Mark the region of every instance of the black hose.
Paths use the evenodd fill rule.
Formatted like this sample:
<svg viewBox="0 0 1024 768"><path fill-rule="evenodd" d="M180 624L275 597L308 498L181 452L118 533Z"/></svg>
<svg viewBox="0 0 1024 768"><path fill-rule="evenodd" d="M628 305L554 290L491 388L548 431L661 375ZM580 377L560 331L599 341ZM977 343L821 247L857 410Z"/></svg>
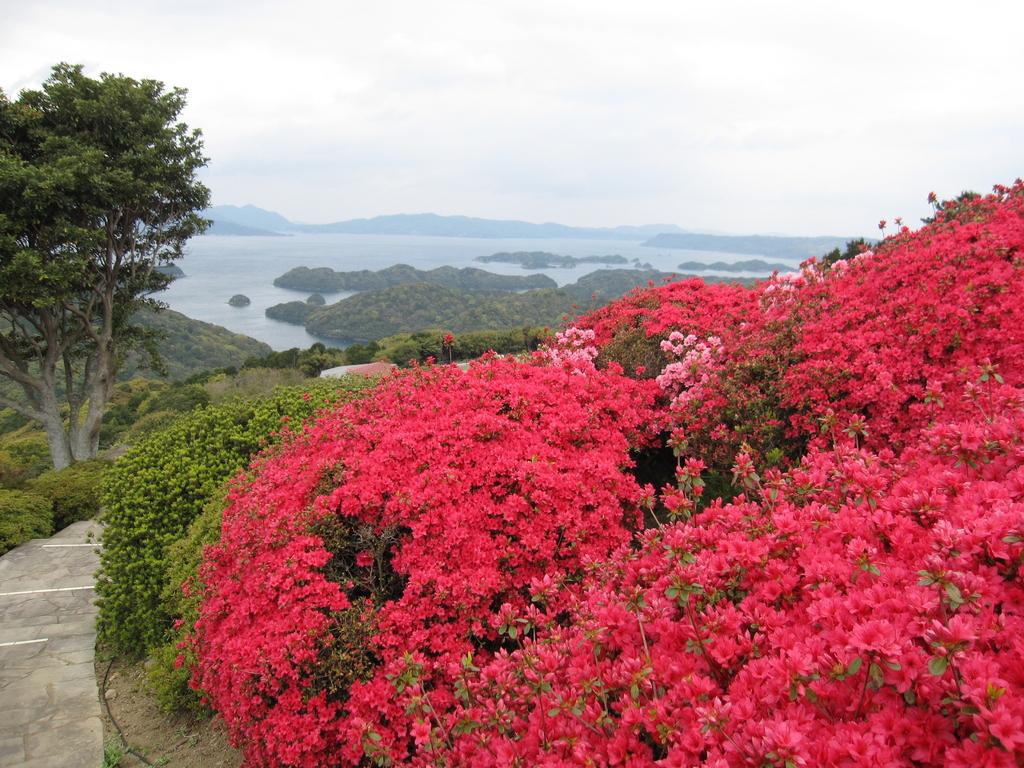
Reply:
<svg viewBox="0 0 1024 768"><path fill-rule="evenodd" d="M147 766L155 766L147 758L128 745L127 741L121 728L114 717L110 709L106 699L106 692L109 675L115 659L111 659L108 665L102 681L99 698L110 720L118 734L124 747L126 753L135 757Z"/></svg>

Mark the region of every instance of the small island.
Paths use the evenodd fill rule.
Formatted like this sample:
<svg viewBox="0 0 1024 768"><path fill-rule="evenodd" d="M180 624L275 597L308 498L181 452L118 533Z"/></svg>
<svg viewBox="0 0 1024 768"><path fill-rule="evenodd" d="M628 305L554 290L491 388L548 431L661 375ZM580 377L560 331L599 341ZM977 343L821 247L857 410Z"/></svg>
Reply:
<svg viewBox="0 0 1024 768"><path fill-rule="evenodd" d="M319 293L312 293L306 300L306 304L310 306L324 306L326 303L325 297Z"/></svg>
<svg viewBox="0 0 1024 768"><path fill-rule="evenodd" d="M486 263L500 263L519 264L523 269L532 270L559 268L573 268L583 264L597 264L620 265L629 263L625 256L617 255L597 255L581 257L539 251L537 252L501 252L485 256L476 257L475 261Z"/></svg>
<svg viewBox="0 0 1024 768"><path fill-rule="evenodd" d="M229 305L239 308L249 306L251 302L250 298L242 294L235 294L228 301Z"/></svg>
<svg viewBox="0 0 1024 768"><path fill-rule="evenodd" d="M183 270L176 264L166 264L154 267L154 271L174 279L180 278L186 276Z"/></svg>

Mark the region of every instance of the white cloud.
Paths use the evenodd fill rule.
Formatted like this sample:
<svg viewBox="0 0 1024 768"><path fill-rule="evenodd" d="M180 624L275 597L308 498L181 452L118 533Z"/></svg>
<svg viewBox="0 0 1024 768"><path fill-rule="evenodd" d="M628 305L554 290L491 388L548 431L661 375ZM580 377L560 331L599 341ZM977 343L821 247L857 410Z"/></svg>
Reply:
<svg viewBox="0 0 1024 768"><path fill-rule="evenodd" d="M930 189L944 196L1010 181L1024 168L1024 101L1017 81L1024 70L1024 51L1015 39L1024 19L1024 5L996 0L970 7L950 2L859 3L650 1L635 3L554 0L413 2L83 2L38 0L6 8L0 35L0 85L10 94L37 84L56 61L82 62L91 72L118 71L189 88L188 122L203 129L212 162L206 176L218 202L250 202L311 222L406 210L598 224L664 221L714 230L868 233L879 218L922 216Z"/></svg>

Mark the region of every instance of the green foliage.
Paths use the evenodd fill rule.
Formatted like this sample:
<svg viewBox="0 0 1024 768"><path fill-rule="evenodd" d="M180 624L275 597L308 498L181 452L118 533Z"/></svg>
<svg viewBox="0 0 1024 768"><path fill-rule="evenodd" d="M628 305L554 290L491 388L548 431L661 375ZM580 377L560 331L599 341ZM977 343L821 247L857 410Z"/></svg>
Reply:
<svg viewBox="0 0 1024 768"><path fill-rule="evenodd" d="M123 442L129 445L134 445L146 439L153 434L167 428L182 415L180 411L153 411L142 416L122 434Z"/></svg>
<svg viewBox="0 0 1024 768"><path fill-rule="evenodd" d="M295 426L329 403L352 397L370 385L363 377L317 381L279 391L261 400L237 399L195 410L179 418L169 428L153 434L124 455L108 474L104 485L105 525L98 590L100 611L98 623L99 638L121 652L136 654L165 640L171 616L159 599L167 578L168 548L184 535L192 521L213 501L220 500L225 482L237 475L260 449L282 438L279 433L284 416Z"/></svg>
<svg viewBox="0 0 1024 768"><path fill-rule="evenodd" d="M543 328L524 327L500 331L477 331L456 335L450 349L443 344L445 332L438 330L421 331L410 334L399 334L378 340L373 359L390 361L402 365L411 360L423 363L430 356L441 362L449 362L449 352L452 360L465 360L478 358L489 350L502 354L520 353L535 350L551 336L550 331ZM350 360L352 364L358 362Z"/></svg>
<svg viewBox="0 0 1024 768"><path fill-rule="evenodd" d="M375 360L380 349L379 345L376 341L372 341L365 344L354 343L345 348L345 360L343 364L362 364L369 363Z"/></svg>
<svg viewBox="0 0 1024 768"><path fill-rule="evenodd" d="M220 326L196 320L171 310L164 310L159 312L143 311L134 316L134 322L155 336L155 350L170 379L183 379L206 370L232 366L239 367L248 358L267 354L272 351L269 345L244 335L232 332ZM149 359L138 353L127 356L120 368L121 378L131 378L151 366Z"/></svg>
<svg viewBox="0 0 1024 768"><path fill-rule="evenodd" d="M111 446L127 435L137 438L135 431L140 422L153 423L153 419L146 418L156 413L171 413L176 415L210 403L210 397L202 387L192 384L170 383L158 380L137 378L117 384L112 394L101 431L101 446Z"/></svg>
<svg viewBox="0 0 1024 768"><path fill-rule="evenodd" d="M233 398L256 398L266 396L279 387L299 386L306 382L307 378L302 372L293 368L245 368L234 374L222 374L214 376L202 386L208 394L212 403L217 404Z"/></svg>
<svg viewBox="0 0 1024 768"><path fill-rule="evenodd" d="M871 247L871 243L863 238L848 241L842 251L838 247L823 255L822 260L825 265L830 266L839 261L852 259Z"/></svg>
<svg viewBox="0 0 1024 768"><path fill-rule="evenodd" d="M46 439L42 432L29 424L4 435L0 435L0 488L18 488L48 469L52 466L49 449Z"/></svg>
<svg viewBox="0 0 1024 768"><path fill-rule="evenodd" d="M196 177L205 162L200 134L177 120L186 103L183 89L166 89L162 83L103 73L97 80L85 75L82 67L59 63L38 90L23 90L13 103L0 93L0 370L0 376L18 384L22 396L9 402L24 414L45 425L55 468L94 456L98 449L101 421L120 358L131 348L151 346L153 334L133 322L137 310L155 306L152 296L173 279L159 270L181 256L186 241L207 226L198 213L209 203L209 191Z"/></svg>
<svg viewBox="0 0 1024 768"><path fill-rule="evenodd" d="M236 367L211 369L187 379L193 383L203 383L213 399L217 400L219 390L237 389L246 393L263 394L278 385L291 385L299 383L302 378L319 376L320 371L347 363L345 350L326 346L318 341L305 350L294 348L282 351L274 351L248 357L240 364L241 371ZM263 376L273 384L258 389L252 378L257 375ZM274 374L269 371L284 371L290 369L298 375Z"/></svg>
<svg viewBox="0 0 1024 768"><path fill-rule="evenodd" d="M166 580L160 595L161 606L165 614L180 621L180 627L173 630L171 639L150 651L151 664L147 674L149 687L162 708L168 711L188 710L197 713L205 713L209 711L201 702L201 694L189 687L191 660L188 649L179 649L179 645L198 617L199 593L198 571L205 546L219 542L223 504L213 500L190 525L185 537L170 545L167 555L168 565ZM178 664L177 659L183 655L185 664ZM188 584L187 592L182 587Z"/></svg>
<svg viewBox="0 0 1024 768"><path fill-rule="evenodd" d="M566 285L561 289L581 303L589 302L595 307L625 295L637 287L645 288L652 284L661 285L693 276L680 273L665 272L653 269L600 269L583 276L574 283ZM758 281L754 278L744 278L701 276L700 279L707 284L733 283L751 286Z"/></svg>
<svg viewBox="0 0 1024 768"><path fill-rule="evenodd" d="M53 530L53 512L49 500L41 496L23 491L0 489L0 555L28 540L50 536Z"/></svg>
<svg viewBox="0 0 1024 768"><path fill-rule="evenodd" d="M544 288L554 288L557 284L550 278L543 275L515 276L497 274L474 268L459 268L444 266L424 271L405 264L399 264L376 271L366 270L339 272L329 268L316 268L298 267L275 279L274 284L279 287L329 293L345 291L369 291L404 285L424 283L466 291L515 291Z"/></svg>
<svg viewBox="0 0 1024 768"><path fill-rule="evenodd" d="M100 512L101 485L104 475L110 466L109 462L98 460L90 460L73 464L61 470L49 470L28 483L28 490L32 493L49 499L52 505L54 529L58 531L75 522L92 518Z"/></svg>
<svg viewBox="0 0 1024 768"><path fill-rule="evenodd" d="M661 336L649 336L642 327L623 329L617 332L601 351L598 361L598 366L605 367L610 361L619 364L628 375L634 375L640 378L654 378L660 374L666 363L666 355L660 348Z"/></svg>
<svg viewBox="0 0 1024 768"><path fill-rule="evenodd" d="M9 408L0 408L0 435L4 435L30 423L31 420Z"/></svg>
<svg viewBox="0 0 1024 768"><path fill-rule="evenodd" d="M125 744L120 737L115 737L107 740L104 744L103 761L100 768L119 768L123 760L127 753Z"/></svg>
<svg viewBox="0 0 1024 768"><path fill-rule="evenodd" d="M573 299L564 292L551 289L534 290L519 294L470 292L422 283L389 288L358 294L313 312L306 326L310 332L322 337L366 341L405 332L413 332L427 328L447 328L457 334L471 331L501 329L522 326L551 326L559 324L564 316L576 311Z"/></svg>
<svg viewBox="0 0 1024 768"><path fill-rule="evenodd" d="M291 301L271 306L265 309L265 316L268 318L298 325L303 325L317 307L305 301Z"/></svg>

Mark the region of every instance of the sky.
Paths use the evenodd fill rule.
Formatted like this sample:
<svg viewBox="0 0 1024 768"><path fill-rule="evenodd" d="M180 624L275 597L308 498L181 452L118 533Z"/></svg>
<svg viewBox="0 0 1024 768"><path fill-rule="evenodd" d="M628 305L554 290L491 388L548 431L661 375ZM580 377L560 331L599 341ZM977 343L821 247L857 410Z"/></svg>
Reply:
<svg viewBox="0 0 1024 768"><path fill-rule="evenodd" d="M43 82L55 62L83 63L87 73L115 72L189 89L184 121L202 130L210 165L202 174L217 204L253 204L308 223L386 214L428 212L593 226L668 222L696 232L874 235L879 219L915 221L928 214L927 193L949 198L966 189L984 192L1024 174L1023 4L1020 0L803 2L652 0L393 0L314 2L0 0L0 87L10 98Z"/></svg>

